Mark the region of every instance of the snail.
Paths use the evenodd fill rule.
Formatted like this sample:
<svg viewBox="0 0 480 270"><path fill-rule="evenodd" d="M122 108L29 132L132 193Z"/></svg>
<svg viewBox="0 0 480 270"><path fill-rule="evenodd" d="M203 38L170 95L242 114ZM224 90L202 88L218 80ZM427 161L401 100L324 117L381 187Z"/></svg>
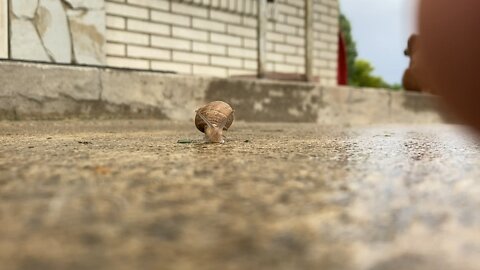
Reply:
<svg viewBox="0 0 480 270"><path fill-rule="evenodd" d="M234 111L230 105L222 101L213 101L196 110L195 124L198 130L205 133L205 141L213 143L224 143L223 131L228 129L232 124L234 119Z"/></svg>

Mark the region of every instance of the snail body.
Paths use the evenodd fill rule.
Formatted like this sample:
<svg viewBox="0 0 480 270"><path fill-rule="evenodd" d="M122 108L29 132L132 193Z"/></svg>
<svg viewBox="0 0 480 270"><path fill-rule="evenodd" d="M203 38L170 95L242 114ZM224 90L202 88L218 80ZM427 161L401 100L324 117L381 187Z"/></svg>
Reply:
<svg viewBox="0 0 480 270"><path fill-rule="evenodd" d="M205 133L205 141L213 143L224 143L223 131L226 131L232 125L234 118L234 111L230 105L222 101L213 101L203 106L196 110L195 124L198 130Z"/></svg>

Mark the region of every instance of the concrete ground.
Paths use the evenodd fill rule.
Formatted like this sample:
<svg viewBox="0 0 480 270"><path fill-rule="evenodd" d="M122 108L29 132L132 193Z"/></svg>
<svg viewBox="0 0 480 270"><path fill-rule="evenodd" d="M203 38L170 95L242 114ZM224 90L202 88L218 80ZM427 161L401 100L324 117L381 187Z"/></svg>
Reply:
<svg viewBox="0 0 480 270"><path fill-rule="evenodd" d="M221 145L196 143L182 144L177 140L202 138L193 125L141 120L121 121L71 121L56 122L0 122L0 269L258 269L330 269L401 270L478 269L480 262L480 145L461 128L449 125L340 127L297 124L257 124L235 123L228 135L228 143Z"/></svg>

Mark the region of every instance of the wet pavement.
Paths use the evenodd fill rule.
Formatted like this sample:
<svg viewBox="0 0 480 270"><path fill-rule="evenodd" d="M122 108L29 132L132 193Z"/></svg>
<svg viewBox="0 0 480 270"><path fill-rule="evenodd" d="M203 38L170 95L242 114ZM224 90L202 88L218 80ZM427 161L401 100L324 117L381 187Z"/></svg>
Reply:
<svg viewBox="0 0 480 270"><path fill-rule="evenodd" d="M380 270L407 269L412 270L479 269L480 259L480 144L461 127L447 125L338 127L303 124L256 124L234 123L225 145L204 144L199 142L182 144L176 141L202 138L193 125L152 121L125 121L0 122L0 269L240 269L351 269Z"/></svg>

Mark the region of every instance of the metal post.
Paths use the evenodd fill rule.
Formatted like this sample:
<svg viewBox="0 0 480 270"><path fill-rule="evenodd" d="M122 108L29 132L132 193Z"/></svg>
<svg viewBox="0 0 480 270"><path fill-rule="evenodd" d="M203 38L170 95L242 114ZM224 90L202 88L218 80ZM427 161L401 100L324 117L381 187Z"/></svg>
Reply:
<svg viewBox="0 0 480 270"><path fill-rule="evenodd" d="M313 51L314 53L313 34L314 36L313 29L313 0L305 0L305 75L307 81L313 81L313 62L314 58Z"/></svg>
<svg viewBox="0 0 480 270"><path fill-rule="evenodd" d="M257 26L257 40L258 44L257 49L257 74L258 78L264 78L266 73L266 33L268 20L267 19L266 12L267 0L257 0L257 11L258 15Z"/></svg>

